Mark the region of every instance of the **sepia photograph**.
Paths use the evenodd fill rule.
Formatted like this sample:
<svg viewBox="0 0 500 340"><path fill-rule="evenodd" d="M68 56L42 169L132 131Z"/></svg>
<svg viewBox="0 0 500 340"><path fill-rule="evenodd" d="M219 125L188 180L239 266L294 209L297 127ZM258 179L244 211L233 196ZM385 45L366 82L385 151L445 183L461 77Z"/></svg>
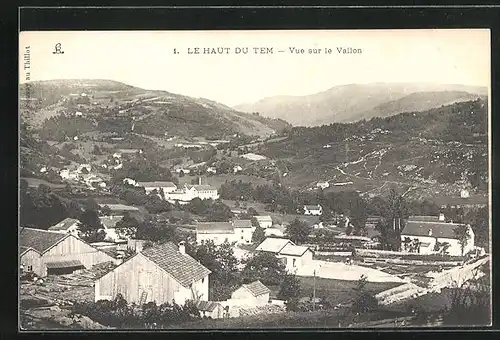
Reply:
<svg viewBox="0 0 500 340"><path fill-rule="evenodd" d="M491 228L491 54L490 29L372 29L366 30L64 31L25 31L19 33L19 152L18 307L20 331L227 330L250 329L334 329L483 327L492 325Z"/></svg>

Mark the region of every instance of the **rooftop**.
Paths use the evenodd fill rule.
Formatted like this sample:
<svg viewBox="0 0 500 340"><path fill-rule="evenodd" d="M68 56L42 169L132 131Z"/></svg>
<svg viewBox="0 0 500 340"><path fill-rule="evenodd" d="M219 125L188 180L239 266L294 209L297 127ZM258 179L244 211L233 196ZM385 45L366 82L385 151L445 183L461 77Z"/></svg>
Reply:
<svg viewBox="0 0 500 340"><path fill-rule="evenodd" d="M197 305L197 309L201 311L206 311L210 312L214 311L217 306L220 305L221 307L220 303L212 301L198 301Z"/></svg>
<svg viewBox="0 0 500 340"><path fill-rule="evenodd" d="M201 222L197 223L196 228L197 233L202 234L211 234L230 233L230 234L234 233L234 229L232 223L230 222Z"/></svg>
<svg viewBox="0 0 500 340"><path fill-rule="evenodd" d="M406 225L401 233L402 236L406 235L411 236L426 236L455 239L456 237L454 231L460 224L452 223L441 222L419 221L407 221ZM429 230L432 230L432 235L429 235Z"/></svg>
<svg viewBox="0 0 500 340"><path fill-rule="evenodd" d="M320 210L321 208L321 206L319 205L305 205L304 207L308 210Z"/></svg>
<svg viewBox="0 0 500 340"><path fill-rule="evenodd" d="M217 190L217 188L213 186L209 185L205 185L201 184L203 185L187 185L188 189L194 188L199 191L200 190Z"/></svg>
<svg viewBox="0 0 500 340"><path fill-rule="evenodd" d="M233 220L233 224L234 228L252 228L252 225L251 220Z"/></svg>
<svg viewBox="0 0 500 340"><path fill-rule="evenodd" d="M252 293L252 295L257 296L264 294L270 293L270 289L263 284L258 280L248 284L243 284L242 286Z"/></svg>
<svg viewBox="0 0 500 340"><path fill-rule="evenodd" d="M409 216L408 220L411 221L426 221L435 222L439 222L439 216Z"/></svg>
<svg viewBox="0 0 500 340"><path fill-rule="evenodd" d="M137 182L138 185L144 187L148 187L161 188L165 187L170 188L177 188L177 186L172 182L155 181L153 182Z"/></svg>
<svg viewBox="0 0 500 340"><path fill-rule="evenodd" d="M44 252L71 234L64 234L38 229L29 228L21 227L19 231L19 245L24 252L28 248L32 248L40 253Z"/></svg>
<svg viewBox="0 0 500 340"><path fill-rule="evenodd" d="M253 216L255 217L257 221L268 221L272 222L272 220L271 216L267 215L263 216Z"/></svg>
<svg viewBox="0 0 500 340"><path fill-rule="evenodd" d="M179 252L178 247L170 242L168 242L142 250L141 254L150 260L168 273L184 287L189 288L193 281L197 281L205 277L211 273L211 271L202 265L189 255Z"/></svg>
<svg viewBox="0 0 500 340"><path fill-rule="evenodd" d="M268 237L255 249L258 251L263 251L275 253L279 253L287 244L294 244L289 239Z"/></svg>
<svg viewBox="0 0 500 340"><path fill-rule="evenodd" d="M68 229L71 226L79 222L79 220L77 219L69 218L65 218L65 219L53 226L49 227L48 231L64 231Z"/></svg>
<svg viewBox="0 0 500 340"><path fill-rule="evenodd" d="M306 252L309 248L305 246L298 246L290 243L286 245L279 253L284 255L301 256Z"/></svg>
<svg viewBox="0 0 500 340"><path fill-rule="evenodd" d="M124 217L122 216L101 216L99 218L101 222L106 229L111 228L115 228L117 223Z"/></svg>

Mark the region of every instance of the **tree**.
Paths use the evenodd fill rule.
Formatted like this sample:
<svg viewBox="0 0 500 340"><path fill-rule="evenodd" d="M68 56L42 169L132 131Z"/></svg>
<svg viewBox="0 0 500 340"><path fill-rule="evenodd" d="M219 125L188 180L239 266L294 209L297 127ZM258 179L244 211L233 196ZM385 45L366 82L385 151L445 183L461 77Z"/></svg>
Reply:
<svg viewBox="0 0 500 340"><path fill-rule="evenodd" d="M90 243L95 242L99 242L104 241L105 237L105 232L102 230L103 226L95 210L85 210L80 216L77 226L79 230L81 238L86 241Z"/></svg>
<svg viewBox="0 0 500 340"><path fill-rule="evenodd" d="M401 230L403 226L403 219L408 218L408 207L403 195L398 195L394 189L391 189L389 197L385 208L384 209L384 214L381 221L376 225L376 229L380 232L381 243L384 249L393 250L399 250L401 246Z"/></svg>
<svg viewBox="0 0 500 340"><path fill-rule="evenodd" d="M259 216L259 214L253 207L249 207L251 208L248 208L247 213L251 216Z"/></svg>
<svg viewBox="0 0 500 340"><path fill-rule="evenodd" d="M244 282L252 282L259 279L264 285L278 285L282 282L283 278L286 273L286 269L284 263L273 254L265 252L261 252L246 260L242 275Z"/></svg>
<svg viewBox="0 0 500 340"><path fill-rule="evenodd" d="M95 144L93 147L92 152L92 154L97 155L102 155L102 153L98 145Z"/></svg>
<svg viewBox="0 0 500 340"><path fill-rule="evenodd" d="M258 225L257 226L255 229L255 230L252 235L252 243L259 244L263 242L266 238L265 232L263 228Z"/></svg>
<svg viewBox="0 0 500 340"><path fill-rule="evenodd" d="M292 242L299 244L303 243L307 240L309 235L312 230L312 228L305 223L306 222L301 221L296 218L293 222L288 225L286 229L286 233Z"/></svg>
<svg viewBox="0 0 500 340"><path fill-rule="evenodd" d="M158 242L175 241L176 234L175 227L169 226L165 224L154 219L150 219L138 224L136 234L136 238L139 239L146 240L154 242Z"/></svg>
<svg viewBox="0 0 500 340"><path fill-rule="evenodd" d="M286 305L288 310L295 311L297 308L301 290L300 286L300 282L296 276L292 274L285 274L282 281L280 285L280 289L277 295L277 298L286 301Z"/></svg>
<svg viewBox="0 0 500 340"><path fill-rule="evenodd" d="M378 304L377 299L370 293L366 289L367 277L363 274L357 282L356 287L352 288L355 291L356 295L352 304L352 308L353 312L360 313L368 312L374 309Z"/></svg>
<svg viewBox="0 0 500 340"><path fill-rule="evenodd" d="M469 227L466 225L462 224L458 226L453 230L453 231L456 238L457 238L461 248L461 256L465 255L464 254L464 250L468 243L470 237L469 232Z"/></svg>

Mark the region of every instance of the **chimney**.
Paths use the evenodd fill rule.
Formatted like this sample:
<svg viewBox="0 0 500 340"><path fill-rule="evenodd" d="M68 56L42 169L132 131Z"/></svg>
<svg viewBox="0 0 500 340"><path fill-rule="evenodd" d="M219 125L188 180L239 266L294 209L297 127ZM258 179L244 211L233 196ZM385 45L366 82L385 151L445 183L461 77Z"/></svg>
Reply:
<svg viewBox="0 0 500 340"><path fill-rule="evenodd" d="M440 213L439 217L439 221L445 221L445 217L443 213Z"/></svg>
<svg viewBox="0 0 500 340"><path fill-rule="evenodd" d="M182 254L186 254L185 249L185 243L186 242L183 241L179 242L179 252Z"/></svg>
<svg viewBox="0 0 500 340"><path fill-rule="evenodd" d="M202 184L202 180L200 175L198 182L199 186L200 185Z"/></svg>
<svg viewBox="0 0 500 340"><path fill-rule="evenodd" d="M432 236L432 229L429 229L429 231L428 235L431 236Z"/></svg>

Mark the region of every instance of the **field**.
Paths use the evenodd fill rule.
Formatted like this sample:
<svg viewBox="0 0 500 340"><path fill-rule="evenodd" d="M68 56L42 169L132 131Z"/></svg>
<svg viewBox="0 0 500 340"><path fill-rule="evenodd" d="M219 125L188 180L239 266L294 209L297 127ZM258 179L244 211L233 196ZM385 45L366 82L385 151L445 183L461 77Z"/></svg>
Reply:
<svg viewBox="0 0 500 340"><path fill-rule="evenodd" d="M52 189L58 189L65 188L67 184L63 183L52 183L42 179L34 178L30 178L24 177L20 179L25 180L28 184L29 187L37 187L41 184L43 184L47 186Z"/></svg>

